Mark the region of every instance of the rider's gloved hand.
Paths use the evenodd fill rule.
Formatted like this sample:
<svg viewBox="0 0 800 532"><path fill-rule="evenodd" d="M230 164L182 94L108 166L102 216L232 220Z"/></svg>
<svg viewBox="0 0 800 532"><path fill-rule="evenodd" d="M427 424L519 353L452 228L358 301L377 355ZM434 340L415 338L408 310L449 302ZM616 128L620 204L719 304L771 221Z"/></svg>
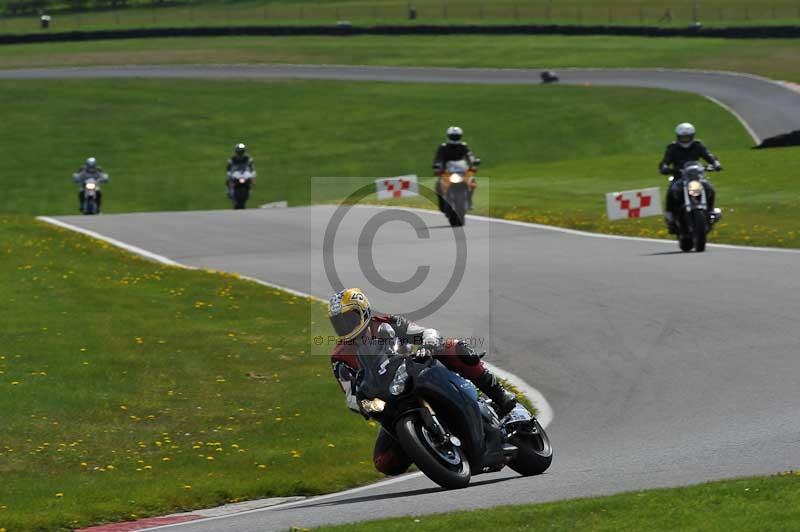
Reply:
<svg viewBox="0 0 800 532"><path fill-rule="evenodd" d="M720 162L718 161L717 160L714 164L714 168L716 172L722 171L723 168Z"/></svg>
<svg viewBox="0 0 800 532"><path fill-rule="evenodd" d="M660 171L662 175L668 175L671 173L668 165L663 165L660 167Z"/></svg>

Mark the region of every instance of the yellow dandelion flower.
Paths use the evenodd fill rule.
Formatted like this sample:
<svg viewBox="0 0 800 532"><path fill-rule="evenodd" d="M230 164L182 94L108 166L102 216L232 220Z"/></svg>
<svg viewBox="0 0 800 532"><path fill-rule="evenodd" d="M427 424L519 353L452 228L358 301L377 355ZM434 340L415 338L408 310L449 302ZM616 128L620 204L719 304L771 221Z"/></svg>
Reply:
<svg viewBox="0 0 800 532"><path fill-rule="evenodd" d="M168 457L164 457L163 456L162 461L169 461L172 460Z"/></svg>
<svg viewBox="0 0 800 532"><path fill-rule="evenodd" d="M146 470L151 470L152 468L152 466L150 465L146 465L142 468Z"/></svg>
<svg viewBox="0 0 800 532"><path fill-rule="evenodd" d="M192 489L192 486L190 485L183 485L183 489Z"/></svg>
<svg viewBox="0 0 800 532"><path fill-rule="evenodd" d="M209 455L209 456L206 457L208 461L209 460L214 460L214 457Z"/></svg>
<svg viewBox="0 0 800 532"><path fill-rule="evenodd" d="M260 464L259 463L258 468L262 469L266 469L268 467L264 464Z"/></svg>
<svg viewBox="0 0 800 532"><path fill-rule="evenodd" d="M64 496L65 495L61 492L59 492L55 494L55 497L60 498Z"/></svg>

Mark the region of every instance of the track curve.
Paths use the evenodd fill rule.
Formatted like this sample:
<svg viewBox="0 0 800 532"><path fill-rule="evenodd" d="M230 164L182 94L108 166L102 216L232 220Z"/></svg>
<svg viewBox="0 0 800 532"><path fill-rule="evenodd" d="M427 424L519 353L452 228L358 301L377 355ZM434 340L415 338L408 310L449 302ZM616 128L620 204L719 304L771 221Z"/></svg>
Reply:
<svg viewBox="0 0 800 532"><path fill-rule="evenodd" d="M364 81L442 83L497 84L540 84L539 70L523 69L482 69L350 66L341 65L170 65L163 66L84 67L7 70L0 71L0 80L19 79L51 79L70 78L77 79L110 78L308 79ZM800 94L774 81L753 75L723 72L654 69L650 70L628 69L564 69L560 71L562 83L646 87L684 91L703 95L723 104L743 121L756 142L768 137L800 129Z"/></svg>
<svg viewBox="0 0 800 532"><path fill-rule="evenodd" d="M495 257L490 263L475 261L491 279L491 328L494 347L490 360L535 385L550 401L556 415L549 429L557 454L550 472L540 477L520 478L510 473L476 477L469 489L445 493L421 476L364 490L176 526L189 531L280 530L388 516L431 513L504 504L548 501L792 469L800 464L800 426L796 414L800 406L800 357L800 278L796 275L800 254L713 246L704 254L676 254L675 242L592 236L473 217L465 227L471 257ZM311 228L324 227L335 209L324 206L275 210L157 213L58 218L192 266L234 271L325 298L329 290L309 282L310 277L322 278L322 265L309 254L322 237ZM431 236L423 240L408 226L390 243L376 239L374 255L398 258L413 248L415 255L432 259L433 277L450 274L441 250L453 236L439 213L419 213ZM444 331L462 331L465 325L487 329L487 324L444 309L430 320ZM355 238L377 209L363 206L350 212L338 234ZM487 300L465 288L451 308L481 308ZM352 253L342 250L343 271L357 271Z"/></svg>
<svg viewBox="0 0 800 532"><path fill-rule="evenodd" d="M552 469L543 477L524 479L505 473L476 478L469 490L442 492L426 479L417 477L360 491L282 505L225 518L175 525L190 531L276 530L355 521L381 516L431 513L503 504L544 501L661 486L671 486L742 475L771 473L800 465L800 428L796 413L800 407L800 359L795 355L800 341L800 285L797 254L717 247L702 255L673 254L675 243L617 238L601 238L498 221L472 219L466 229L469 244L498 259L491 261L493 361L537 386L552 404L556 417L549 429L557 452ZM310 288L308 279L316 265L307 256L313 236L309 224L325 224L333 212L327 207L241 212L159 213L90 217L61 217L66 221L188 264L241 273L323 297ZM399 82L539 84L538 71L512 70L257 65L237 66L99 67L94 68L0 71L0 79L31 79L121 77L256 79L328 79ZM762 138L800 128L800 95L764 78L730 73L626 70L563 70L561 82L663 88L698 93L722 102L742 118L756 136ZM430 241L420 241L415 234L383 251L388 256L413 246L418 255L435 258L447 231L432 231ZM434 321L444 330L463 328L463 317L441 312ZM358 233L373 209L356 209L345 231ZM420 215L431 229L442 224L440 214ZM464 309L485 304L462 293Z"/></svg>

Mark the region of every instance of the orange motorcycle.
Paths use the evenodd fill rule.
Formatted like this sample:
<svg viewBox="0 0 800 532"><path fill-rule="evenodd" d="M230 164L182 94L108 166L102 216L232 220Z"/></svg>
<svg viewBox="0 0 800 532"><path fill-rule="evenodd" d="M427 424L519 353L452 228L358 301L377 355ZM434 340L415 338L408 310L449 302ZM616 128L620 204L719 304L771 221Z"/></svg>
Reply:
<svg viewBox="0 0 800 532"><path fill-rule="evenodd" d="M446 215L451 226L455 227L464 225L466 212L472 208L472 195L477 185L475 175L479 161L477 159L471 164L465 159L447 162L437 181L437 193L439 197L439 208Z"/></svg>

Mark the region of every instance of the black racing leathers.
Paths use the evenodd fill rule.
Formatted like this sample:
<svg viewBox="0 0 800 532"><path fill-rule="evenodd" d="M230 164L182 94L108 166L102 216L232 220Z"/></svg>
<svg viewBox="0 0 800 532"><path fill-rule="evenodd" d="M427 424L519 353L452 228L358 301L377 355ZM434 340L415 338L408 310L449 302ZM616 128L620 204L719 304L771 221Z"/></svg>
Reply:
<svg viewBox="0 0 800 532"><path fill-rule="evenodd" d="M433 160L433 168L435 173L441 172L445 167L447 162L452 161L456 161L466 159L468 164L472 165L476 159L465 142L460 141L458 142L449 142L443 143L438 147Z"/></svg>
<svg viewBox="0 0 800 532"><path fill-rule="evenodd" d="M680 172L686 162L704 160L710 165L719 166L719 161L700 140L694 140L687 148L676 142L672 142L667 146L663 157L659 165L659 170L666 175L672 175L676 178L671 185L667 193L666 210L676 215L682 201L681 192L677 178L680 177ZM703 182L706 192L706 196L709 212L713 212L715 197L715 192L709 181Z"/></svg>
<svg viewBox="0 0 800 532"><path fill-rule="evenodd" d="M705 160L708 164L717 165L719 161L700 140L695 140L687 147L682 146L679 142L671 142L666 148L663 158L659 164L659 168L661 172L667 174L671 171L672 175L678 176L685 163L693 161Z"/></svg>
<svg viewBox="0 0 800 532"><path fill-rule="evenodd" d="M236 168L242 167L246 167L250 172L254 171L254 159L248 155L246 154L241 156L235 155L228 159L226 170L229 172Z"/></svg>

